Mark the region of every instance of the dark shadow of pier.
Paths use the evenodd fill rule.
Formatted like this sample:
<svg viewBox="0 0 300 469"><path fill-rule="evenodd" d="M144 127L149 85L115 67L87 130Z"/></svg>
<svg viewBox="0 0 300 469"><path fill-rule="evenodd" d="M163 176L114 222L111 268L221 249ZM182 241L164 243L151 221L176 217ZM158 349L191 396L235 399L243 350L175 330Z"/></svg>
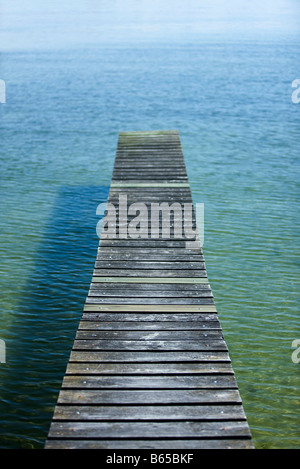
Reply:
<svg viewBox="0 0 300 469"><path fill-rule="evenodd" d="M96 225L100 218L95 214L98 204L107 201L109 187L68 186L60 188L51 217L46 226L43 240L35 257L35 266L27 282L19 304L13 313L12 333L7 345L7 363L1 366L1 415L2 425L0 441L0 447L8 449L21 448L42 448L47 434L56 401L85 301L92 275L99 240L96 233Z"/></svg>

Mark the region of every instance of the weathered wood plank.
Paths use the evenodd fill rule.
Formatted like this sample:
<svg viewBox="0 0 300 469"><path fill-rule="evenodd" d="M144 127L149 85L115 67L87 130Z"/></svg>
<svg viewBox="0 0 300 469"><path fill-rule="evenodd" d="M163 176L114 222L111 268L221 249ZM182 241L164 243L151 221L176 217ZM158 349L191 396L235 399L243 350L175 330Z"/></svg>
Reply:
<svg viewBox="0 0 300 469"><path fill-rule="evenodd" d="M151 188L156 187L163 187L161 188L170 187L182 187L189 187L189 183L180 183L172 182L174 183L168 182L170 183L166 182L161 183L157 182L158 183L150 183L152 182L147 183L127 182L128 183L122 182L112 182L110 187L115 188L135 187L133 188L139 187L143 188L147 187ZM136 172L134 175L136 176Z"/></svg>
<svg viewBox="0 0 300 469"><path fill-rule="evenodd" d="M162 277L146 277L140 276L136 277L116 276L113 277L109 276L97 277L99 276L93 274L92 283L132 283L163 284L209 284L208 277L174 277L170 278Z"/></svg>
<svg viewBox="0 0 300 469"><path fill-rule="evenodd" d="M184 270L188 269L192 270L197 269L205 270L205 262L194 262L174 261L170 262L166 261L156 261L148 260L150 261L134 260L96 260L95 265L95 269L103 268L108 269L132 269L136 270L145 269L177 269Z"/></svg>
<svg viewBox="0 0 300 469"><path fill-rule="evenodd" d="M114 297L131 298L138 297L139 299L144 298L178 298L188 299L189 298L213 298L211 290L194 290L190 291L186 289L182 290L172 291L173 290L165 291L161 290L141 289L137 288L133 289L125 288L121 288L115 285L115 288L109 288L103 289L99 284L96 286L91 286L88 293L88 297L99 297L105 298L110 297Z"/></svg>
<svg viewBox="0 0 300 469"><path fill-rule="evenodd" d="M207 321L212 321L219 323L218 317L216 313L203 313L199 314L195 313L158 313L136 312L120 313L114 312L111 313L107 312L101 312L99 313L95 312L87 313L88 312L82 314L82 321L114 322L122 322L125 326L128 321L130 325L133 322L141 325L145 322L173 322L177 323L179 327L185 328L185 322L192 322L195 324L194 328L197 328L197 324L202 324Z"/></svg>
<svg viewBox="0 0 300 469"><path fill-rule="evenodd" d="M74 343L73 350L109 350L144 351L148 350L151 351L187 351L191 350L196 351L216 350L227 351L227 347L225 341L220 339L211 340L183 340L181 341L163 340L110 340L101 339L89 340L81 339L83 340L75 340ZM174 355L174 360L176 360L176 355Z"/></svg>
<svg viewBox="0 0 300 469"><path fill-rule="evenodd" d="M217 312L215 305L180 305L176 304L168 305L157 305L143 304L139 305L133 304L128 305L124 304L93 305L85 304L84 308L84 312L91 311L98 312L96 311L111 312L155 312L161 312L163 313L168 312L177 313L183 312L189 313L193 312L197 313L202 312Z"/></svg>
<svg viewBox="0 0 300 469"><path fill-rule="evenodd" d="M224 338L221 331L201 330L186 330L182 329L178 330L162 330L158 329L152 330L146 330L142 329L136 330L123 330L125 329L117 330L94 330L90 331L82 330L77 330L76 339L81 340L87 339L93 340L98 339L105 340L103 339L114 340L118 339L123 340L140 340L144 341L163 340L176 341L181 340L186 340L190 341L197 340L202 341L219 340L223 340Z"/></svg>
<svg viewBox="0 0 300 469"><path fill-rule="evenodd" d="M142 375L144 376L117 376L75 376L65 375L62 385L62 389L145 389L220 389L232 389L237 388L236 382L233 375L223 375L219 376L205 375L200 376L186 375L175 376L167 374L160 376L153 375L151 376Z"/></svg>
<svg viewBox="0 0 300 469"><path fill-rule="evenodd" d="M66 422L53 422L50 429L49 437L70 438L121 438L140 438L141 434L145 438L151 437L156 439L165 438L192 438L199 437L203 438L230 437L250 437L248 426L246 422L233 421L199 422L192 421L182 422L178 426L170 422L151 422L150 426L148 422L135 422L119 421L117 424L103 421L101 422Z"/></svg>
<svg viewBox="0 0 300 469"><path fill-rule="evenodd" d="M186 177L184 175L180 176L177 176L176 179L170 175L170 173L163 175L162 174L159 178L159 172L156 177L156 181L164 182L168 182L172 183L177 182L182 182L186 181ZM129 175L126 176L126 179L123 175L123 180L125 179L128 181L132 180L133 181L134 181L138 178L145 180L143 181L147 181L147 180L152 182L154 178L153 174L149 173L149 175L145 175L141 171L140 175L135 174ZM114 177L119 180L120 179L120 175L118 173L118 175Z"/></svg>
<svg viewBox="0 0 300 469"><path fill-rule="evenodd" d="M180 260L184 258L188 260L193 260L193 258L204 261L204 256L203 251L197 251L193 249L173 247L169 248L164 247L162 248L157 247L154 251L151 246L148 248L144 247L142 248L137 246L133 248L134 247L124 247L121 249L118 247L102 246L98 248L97 254L103 256L103 257L112 255L116 256L129 255L138 255L138 259L146 260L153 257L154 259L156 258L161 259L162 257L170 260L178 258Z"/></svg>
<svg viewBox="0 0 300 469"><path fill-rule="evenodd" d="M184 277L190 278L192 276L200 278L207 278L207 274L206 270L202 269L196 270L189 269L185 270L183 269L171 270L158 269L154 270L141 269L143 268L133 270L129 269L121 269L99 268L95 268L93 274L94 277L105 276L103 277L114 276L119 277L120 275L124 276L133 277L146 277L150 278L155 277L173 278Z"/></svg>
<svg viewBox="0 0 300 469"><path fill-rule="evenodd" d="M209 320L205 319L202 321L189 321L180 322L168 321L142 321L138 320L138 322L130 321L110 321L110 322L86 320L81 320L78 327L78 331L84 330L89 331L105 330L109 331L114 330L136 330L151 331L155 330L180 331L191 331L209 329L209 330L216 329L222 330L219 321L213 319Z"/></svg>
<svg viewBox="0 0 300 469"><path fill-rule="evenodd" d="M79 440L57 439L53 440L49 439L46 443L46 449L112 449L116 450L121 449L135 450L144 449L152 449L156 450L161 449L169 450L188 449L196 449L200 450L207 449L253 449L253 445L251 439L238 439L234 438L230 439L226 438L216 439L211 438L207 439L200 438L186 439L167 439L165 440L160 438L159 440L140 439L126 439L118 440L114 439L106 440L97 440L93 439L85 440Z"/></svg>
<svg viewBox="0 0 300 469"><path fill-rule="evenodd" d="M144 159L141 159L141 155L135 152L135 154L131 153L118 155L115 160L115 164L118 168L120 170L135 172L136 169L139 174L144 169L148 169L153 168L153 164L158 160L155 158L148 152L148 157L152 158L152 163ZM136 183L141 189L158 188L162 188L163 190L176 189L177 187L181 190L191 190L187 178L186 178L185 182L172 182L166 181L162 183L155 180L155 178L150 182L143 182L143 179L136 178ZM182 172L186 170L184 165L182 163L178 155L171 164L167 152L165 156L161 155L159 157L159 163L163 171L169 170L174 175L177 171ZM116 177L113 177L111 183L111 187L122 189L128 187L135 187L132 183Z"/></svg>
<svg viewBox="0 0 300 469"><path fill-rule="evenodd" d="M115 247L148 248L179 248L181 249L186 247L186 241L182 239L181 240L177 239L178 240L170 239L157 239L148 237L148 239L133 239L129 238L125 239L100 239L100 247ZM199 248L195 249L198 253Z"/></svg>
<svg viewBox="0 0 300 469"><path fill-rule="evenodd" d="M90 362L91 364L96 363L147 363L163 363L168 365L171 363L184 363L188 362L195 363L219 363L221 362L230 363L230 358L227 351L217 350L190 350L192 351L180 350L176 351L175 355L173 351L159 350L144 350L130 351L122 350L117 351L86 350L77 350L73 348L70 355L70 363L85 363Z"/></svg>
<svg viewBox="0 0 300 469"><path fill-rule="evenodd" d="M84 421L95 420L133 420L137 421L150 420L168 420L172 421L181 420L214 420L218 421L231 420L245 420L245 414L242 405L199 405L195 404L191 406L183 405L150 406L148 405L142 407L133 405L121 406L75 406L71 406L63 405L57 406L53 418L55 420Z"/></svg>
<svg viewBox="0 0 300 469"><path fill-rule="evenodd" d="M66 375L70 374L83 375L87 374L100 375L120 374L124 375L128 374L133 375L139 375L168 374L172 375L189 374L195 375L202 374L209 374L216 375L229 374L233 373L231 363L223 362L217 363L213 362L207 363L198 362L176 363L168 363L167 367L165 363L115 363L95 363L88 361L89 362L77 363L69 362L66 372Z"/></svg>
<svg viewBox="0 0 300 469"><path fill-rule="evenodd" d="M159 261L164 262L168 261L183 262L204 262L204 258L203 255L195 254L188 254L180 255L174 253L168 254L163 250L162 252L144 249L144 250L138 253L136 249L132 250L113 251L111 250L107 252L103 249L100 249L97 256L97 261L103 261L107 260L112 261L128 260L137 261Z"/></svg>
<svg viewBox="0 0 300 469"><path fill-rule="evenodd" d="M135 405L140 404L178 404L219 404L223 403L230 404L238 404L242 402L238 390L234 389L202 389L168 390L168 393L164 390L148 390L61 390L58 399L58 404L75 404L79 405L90 404L100 404L104 405L109 404L114 405L131 404Z"/></svg>
<svg viewBox="0 0 300 469"><path fill-rule="evenodd" d="M139 291L141 295L149 293L166 294L166 295L172 294L187 295L187 296L195 294L201 296L213 296L211 288L208 283L176 283L172 282L168 283L164 282L158 283L140 283L136 281L128 283L116 282L97 282L95 283L91 282L89 291L107 292L112 291L134 292Z"/></svg>
<svg viewBox="0 0 300 469"><path fill-rule="evenodd" d="M130 296L124 295L121 299L113 295L109 297L99 296L89 296L86 300L86 304L111 304L111 303L124 305L128 304L132 305L145 304L145 298L148 305L189 305L210 305L214 304L214 299L206 297L199 298L195 297L179 297L173 298L171 297L165 298L161 296L139 296L141 297L134 296Z"/></svg>

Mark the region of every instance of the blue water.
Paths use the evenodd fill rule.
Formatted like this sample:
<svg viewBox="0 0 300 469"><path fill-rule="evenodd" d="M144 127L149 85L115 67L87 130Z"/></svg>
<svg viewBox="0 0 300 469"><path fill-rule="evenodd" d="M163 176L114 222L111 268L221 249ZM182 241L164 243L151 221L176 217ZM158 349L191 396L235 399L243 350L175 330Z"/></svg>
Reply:
<svg viewBox="0 0 300 469"><path fill-rule="evenodd" d="M90 283L98 242L96 231L96 206L107 198L119 131L135 130L179 129L194 201L205 203L205 237L204 250L208 273L256 448L300 448L300 365L292 361L292 341L300 338L299 312L300 182L299 151L300 105L292 102L292 81L299 77L299 8L296 1L267 1L258 9L259 2L207 2L174 2L173 9L156 1L128 1L125 13L120 2L72 2L65 0L44 6L33 0L24 5L16 0L4 7L0 40L2 52L0 77L6 81L6 104L0 104L1 129L0 246L1 261L0 338L6 342L6 363L0 363L1 399L0 448L42 448L46 438L60 386Z"/></svg>

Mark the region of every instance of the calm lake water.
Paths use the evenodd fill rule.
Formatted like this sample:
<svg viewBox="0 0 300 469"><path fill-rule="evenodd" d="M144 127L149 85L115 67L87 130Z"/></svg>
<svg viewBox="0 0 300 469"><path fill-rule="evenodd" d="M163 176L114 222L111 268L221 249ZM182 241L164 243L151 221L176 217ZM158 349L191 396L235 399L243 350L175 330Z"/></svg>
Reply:
<svg viewBox="0 0 300 469"><path fill-rule="evenodd" d="M45 440L91 278L98 244L96 206L106 200L119 132L133 130L179 129L194 201L205 203L205 259L221 322L256 448L300 448L300 364L292 362L292 342L300 337L299 310L300 185L299 144L300 105L292 102L292 81L299 77L299 34L295 18L299 18L299 6L296 1L265 2L262 9L256 0L243 9L237 2L226 2L226 8L219 2L175 1L172 9L155 1L129 1L124 13L121 2L86 2L54 1L47 7L33 0L25 6L18 0L4 8L0 46L2 51L0 76L6 83L6 104L0 104L1 129L0 246L1 261L0 338L6 343L6 363L0 363L1 399L0 448L42 448Z"/></svg>

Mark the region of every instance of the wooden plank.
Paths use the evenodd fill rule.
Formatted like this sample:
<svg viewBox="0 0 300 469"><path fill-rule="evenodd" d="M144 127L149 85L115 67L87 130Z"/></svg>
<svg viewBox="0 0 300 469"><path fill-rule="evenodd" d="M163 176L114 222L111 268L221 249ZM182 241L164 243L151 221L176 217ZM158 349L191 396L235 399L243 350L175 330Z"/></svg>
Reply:
<svg viewBox="0 0 300 469"><path fill-rule="evenodd" d="M186 330L182 329L172 330L155 328L155 330L146 330L142 329L136 330L128 330L120 329L116 330L112 329L108 330L94 330L90 331L82 330L77 330L76 339L81 340L87 339L93 340L98 339L105 340L103 339L113 340L117 339L124 340L128 340L152 341L156 340L171 341L191 341L195 340L204 341L225 339L223 338L222 331L208 330L203 331L202 329L198 330Z"/></svg>
<svg viewBox="0 0 300 469"><path fill-rule="evenodd" d="M176 322L180 327L185 328L185 322L193 322L195 330L197 328L197 324L201 327L204 321L210 321L219 322L218 318L216 313L163 313L129 312L129 313L103 312L98 313L94 312L88 313L83 313L82 318L83 321L108 321L112 323L112 330L114 327L114 322L120 322L124 324L129 323L129 325L134 322L141 325L142 328L144 322L160 322L160 326L164 322Z"/></svg>
<svg viewBox="0 0 300 469"><path fill-rule="evenodd" d="M146 350L128 351L120 350L114 351L90 350L77 350L73 349L70 356L70 362L99 363L148 363L167 363L169 367L169 363L184 363L189 362L194 363L198 362L205 363L211 363L230 362L230 358L227 351L217 350L194 350L190 351L182 350L178 350L175 355L172 351L160 350Z"/></svg>
<svg viewBox="0 0 300 469"><path fill-rule="evenodd" d="M53 440L49 439L46 443L46 449L110 449L117 450L121 449L136 450L142 449L155 450L162 449L166 450L191 449L197 450L210 449L236 449L240 450L245 449L254 449L250 439L238 439L234 438L210 439L197 438L189 439L169 439L165 440L160 438L159 440L140 439L126 439L118 440L114 439L106 440L97 440L93 439L85 440L79 440L57 439Z"/></svg>
<svg viewBox="0 0 300 469"><path fill-rule="evenodd" d="M93 273L93 277L97 277L104 276L104 277L113 276L119 277L121 275L130 277L142 277L155 278L159 277L169 278L176 277L174 278L185 277L190 278L190 276L207 278L207 274L206 270L197 269L191 270L181 270L177 269L176 271L172 270L156 269L157 270L137 269L133 270L129 269L124 269L96 268Z"/></svg>
<svg viewBox="0 0 300 469"><path fill-rule="evenodd" d="M135 260L146 261L148 258L148 261L169 261L171 256L163 251L164 252L159 252L151 250L144 250L140 252L136 250L126 250L115 252L111 250L110 251L106 251L103 249L97 253L97 259L102 261L107 260L121 260L119 259L137 261ZM172 256L173 260L177 262L181 261L190 262L200 261L204 263L204 259L203 255L195 254L189 254L185 253L185 255L175 254L175 252Z"/></svg>
<svg viewBox="0 0 300 469"><path fill-rule="evenodd" d="M250 437L248 426L245 421L239 422L233 421L199 422L192 421L182 422L178 426L171 422L151 422L151 425L147 422L134 421L136 422L119 421L117 424L104 421L98 422L66 422L53 422L50 429L49 437L72 438L97 438L101 439L112 438L140 438L141 434L145 438L153 438L157 439L164 438L193 438L197 437L206 438L215 438L221 434L223 438L238 437Z"/></svg>
<svg viewBox="0 0 300 469"><path fill-rule="evenodd" d="M112 188L134 187L142 187L140 188L147 187L151 188L158 187L164 188L167 187L189 187L189 183L182 183L176 182L170 183L172 182L153 183L149 182L149 183L126 182L128 183L122 182L112 182L110 186Z"/></svg>
<svg viewBox="0 0 300 469"><path fill-rule="evenodd" d="M130 174L125 177L120 178L120 175L115 176L115 180L121 180L119 179L125 180L123 179L134 181L138 180L139 181L143 180L149 182L149 183L153 181L154 179L162 183L168 182L171 183L177 183L175 182L183 183L187 180L185 175L180 175L176 176L176 178L172 176L170 172L162 176L160 172L158 172L156 176L151 173L147 174L145 174L141 172L137 174L135 173ZM159 160L158 163L159 165Z"/></svg>
<svg viewBox="0 0 300 469"><path fill-rule="evenodd" d="M98 305L84 304L84 312L90 311L117 312L169 312L179 313L182 312L190 313L193 312L197 313L202 312L217 312L216 305L180 305L176 304L168 305L157 305L143 304L139 305L133 304L128 305L126 304L116 304Z"/></svg>
<svg viewBox="0 0 300 469"><path fill-rule="evenodd" d="M183 248L170 248L164 247L160 248L158 245L154 250L152 246L148 247L143 247L135 246L137 247L124 246L121 250L120 247L108 246L102 246L98 248L97 255L108 256L122 256L122 254L127 255L139 255L142 260L144 255L146 259L150 258L148 256L158 257L160 255L170 260L175 259L181 260L182 258L189 260L198 259L204 261L204 256L202 250L189 249L187 247Z"/></svg>
<svg viewBox="0 0 300 469"><path fill-rule="evenodd" d="M149 296L139 297L131 296L119 298L113 295L109 297L89 296L86 300L86 305L91 304L97 305L101 304L105 304L132 305L144 305L147 300L147 306L152 305L182 305L186 306L193 305L210 305L214 304L214 299L206 297L202 298L184 297L171 298L171 297L166 298L159 296L158 297L147 295Z"/></svg>
<svg viewBox="0 0 300 469"><path fill-rule="evenodd" d="M98 284L94 286L91 285L88 294L88 298L104 298L111 297L118 298L116 297L131 298L147 298L151 297L156 298L186 298L184 299L193 298L208 298L212 299L213 297L211 290L196 290L180 289L177 291L168 290L166 291L161 290L143 289L139 290L138 288L132 289L128 289L125 287L118 289L116 284L108 288L101 288L102 284ZM105 284L106 286L111 284ZM131 286L133 284L128 284Z"/></svg>
<svg viewBox="0 0 300 469"><path fill-rule="evenodd" d="M145 289L130 289L124 288L120 289L116 288L109 288L103 289L101 288L102 284L99 284L95 286L91 286L88 295L90 297L115 297L132 298L136 297L140 298L147 298L151 297L160 298L175 298L177 297L187 299L191 297L198 298L213 298L212 292L209 290L183 290L175 291L169 290L169 291Z"/></svg>
<svg viewBox="0 0 300 469"><path fill-rule="evenodd" d="M209 320L205 319L203 321L199 320L196 322L191 321L189 322L187 321L179 323L177 322L170 322L163 321L159 322L155 321L141 321L135 322L131 321L119 321L121 322L114 321L106 322L87 320L81 320L78 327L78 331L83 330L111 330L155 330L159 329L161 330L176 331L180 330L189 331L202 330L208 328L209 330L214 329L221 329L219 321L213 319Z"/></svg>
<svg viewBox="0 0 300 469"><path fill-rule="evenodd" d="M134 239L128 238L126 239L100 239L100 248L105 247L110 247L143 248L179 248L181 249L186 247L186 241L177 239L178 240L170 239L156 239L152 238L144 239ZM196 252L200 252L198 247L194 249Z"/></svg>
<svg viewBox="0 0 300 469"><path fill-rule="evenodd" d="M117 350L124 351L174 351L174 352L181 351L207 351L209 350L216 351L214 350L227 351L227 347L225 341L220 339L210 340L185 340L181 341L163 340L149 340L145 341L141 340L111 340L103 339L87 340L81 339L83 340L75 340L73 348L75 350L109 350L113 351ZM177 352L174 356L174 361L176 359Z"/></svg>
<svg viewBox="0 0 300 469"><path fill-rule="evenodd" d="M147 169L148 170L153 168L153 164L143 160L142 161L138 159L133 157L128 156L124 158L116 157L115 163L120 170L133 172L137 170ZM181 183L158 183L158 186L153 182L147 183L139 182L137 187L146 188L152 187L152 183L154 188L158 187L163 189L175 188L179 187L185 189L190 190L189 182ZM179 170L180 172L185 171L185 167L180 160L174 160L171 164L169 160L160 158L160 168L163 170L170 170L175 171ZM116 187L132 187L130 183L124 183L122 179L121 180L113 179L111 183L111 188ZM151 183L151 186L147 185ZM180 184L184 184L183 186Z"/></svg>
<svg viewBox="0 0 300 469"><path fill-rule="evenodd" d="M209 282L207 277L175 277L171 278L161 277L150 277L152 278L140 276L136 277L116 276L113 277L109 276L104 277L100 277L93 274L92 283L136 283L159 284L164 284L168 283L179 284L208 284Z"/></svg>
<svg viewBox="0 0 300 469"><path fill-rule="evenodd" d="M185 404L185 405L200 404L238 404L242 402L238 390L234 389L202 389L168 390L168 393L164 390L83 390L61 390L58 399L58 404L97 405L114 405L131 404L135 405L140 404L146 405L157 404L174 404L178 405Z"/></svg>
<svg viewBox="0 0 300 469"><path fill-rule="evenodd" d="M191 375L185 375L173 376L168 374L163 376L145 376L136 375L132 376L65 376L62 385L62 389L122 389L178 389L232 389L237 388L235 379L233 375L212 376L210 375L195 376Z"/></svg>
<svg viewBox="0 0 300 469"><path fill-rule="evenodd" d="M133 420L137 421L150 420L164 420L168 421L185 420L211 420L222 421L231 419L236 420L245 420L244 408L240 405L198 405L196 404L192 406L182 405L151 406L147 405L142 407L134 405L122 406L79 406L71 406L61 405L56 408L53 419L59 421L67 420L71 421L108 420L120 420L120 415L123 420Z"/></svg>
<svg viewBox="0 0 300 469"><path fill-rule="evenodd" d="M83 309L85 312L143 312L147 313L151 312L156 313L160 312L164 313L169 312L180 313L180 312L184 313L185 312L189 313L193 312L197 313L201 312L205 313L209 312L213 312L217 313L216 305L181 305L175 304L169 305L161 305L157 304L153 305L147 304L139 304L141 305L133 304L115 304L85 304Z"/></svg>
<svg viewBox="0 0 300 469"><path fill-rule="evenodd" d="M134 260L108 260L102 261L96 260L95 265L95 269L103 268L110 269L121 269L128 270L135 269L133 270L146 269L169 269L174 270L181 269L179 270L194 269L198 269L205 270L205 262L191 262L175 261L171 262L165 261L156 261L148 260L150 261Z"/></svg>
<svg viewBox="0 0 300 469"><path fill-rule="evenodd" d="M201 296L213 296L210 284L206 283L157 283L141 283L137 281L135 282L97 282L95 283L91 282L89 291L107 292L114 291L133 292L140 291L142 295L148 293L152 294L155 293L159 295L164 294L169 295L169 293L174 294L178 293L178 296L185 295L189 296L194 294Z"/></svg>
<svg viewBox="0 0 300 469"><path fill-rule="evenodd" d="M95 363L88 361L89 362L77 363L69 362L66 371L66 375L70 374L81 375L89 374L98 375L103 375L119 374L124 375L128 374L133 375L140 375L167 374L173 375L189 374L193 375L204 374L220 375L233 373L232 367L230 363L224 362L217 363L213 362L205 363L206 362L168 363L168 367L165 363L125 363Z"/></svg>

